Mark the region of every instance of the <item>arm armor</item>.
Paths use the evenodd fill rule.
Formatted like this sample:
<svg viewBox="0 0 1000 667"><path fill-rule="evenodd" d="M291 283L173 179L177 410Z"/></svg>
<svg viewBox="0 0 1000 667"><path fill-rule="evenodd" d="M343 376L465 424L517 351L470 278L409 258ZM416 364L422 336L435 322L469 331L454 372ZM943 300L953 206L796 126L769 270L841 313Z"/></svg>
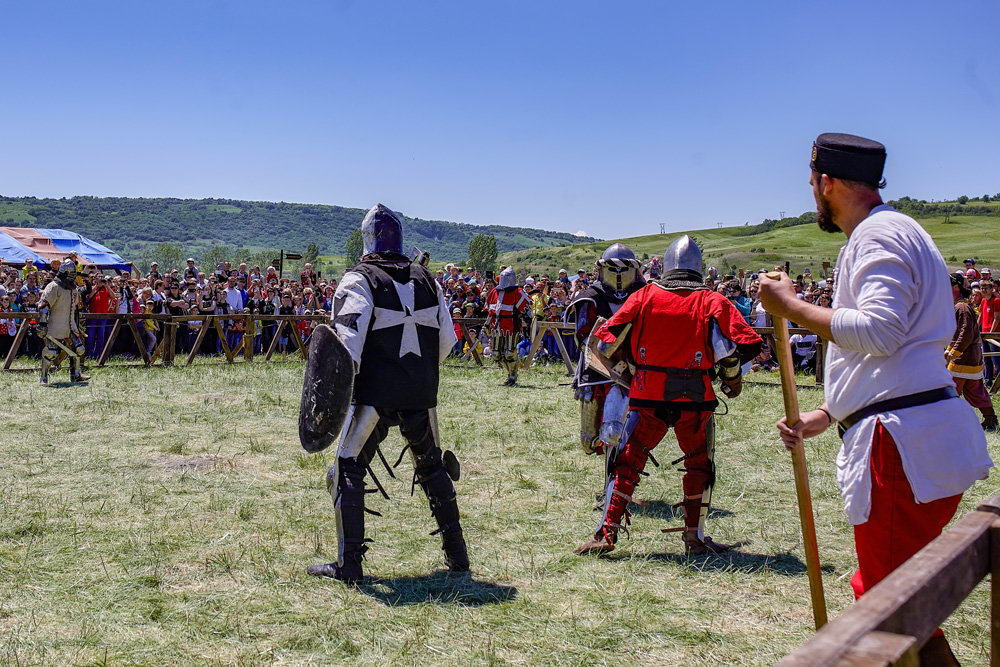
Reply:
<svg viewBox="0 0 1000 667"><path fill-rule="evenodd" d="M583 301L577 308L577 316L575 324L575 335L578 345L582 345L590 334L593 328L595 320L594 314L594 310L589 302Z"/></svg>
<svg viewBox="0 0 1000 667"><path fill-rule="evenodd" d="M739 356L734 354L719 361L718 366L718 371L721 382L721 388L724 394L730 398L735 398L742 392L742 377L741 366Z"/></svg>

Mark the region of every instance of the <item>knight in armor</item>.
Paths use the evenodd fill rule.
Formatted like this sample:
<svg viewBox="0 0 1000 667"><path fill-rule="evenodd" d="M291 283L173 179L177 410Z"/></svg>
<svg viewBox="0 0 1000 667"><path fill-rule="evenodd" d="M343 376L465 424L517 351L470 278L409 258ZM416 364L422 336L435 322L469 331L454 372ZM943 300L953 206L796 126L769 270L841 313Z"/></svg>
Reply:
<svg viewBox="0 0 1000 667"><path fill-rule="evenodd" d="M684 456L673 463L683 463L684 525L680 528L687 555L723 552L731 547L715 542L704 533L715 477L714 454L714 409L719 405L711 381L718 375L724 395L735 398L742 390L741 364L755 357L763 342L726 297L705 287L701 276L702 259L699 247L689 236L683 236L669 246L664 256L662 278L635 291L614 314L594 331L597 351L613 358L624 351L630 373L628 407L617 445L609 450L603 514L597 532L575 550L579 553L601 553L613 550L620 530L628 525L629 515L627 507L648 458L669 428L673 428Z"/></svg>
<svg viewBox="0 0 1000 667"><path fill-rule="evenodd" d="M76 264L71 258L67 258L61 262L55 279L47 285L43 291L38 305L39 317L38 337L46 343L42 353L40 381L42 385L48 384L49 374L62 351L69 357L71 382L86 382L90 377L82 374L81 361L85 349L77 318L77 311L80 307L81 299L77 286L77 277Z"/></svg>
<svg viewBox="0 0 1000 667"><path fill-rule="evenodd" d="M515 270L511 267L506 267L498 276L497 286L487 296L487 316L485 326L491 333L491 343L495 359L508 375L505 386L512 386L516 383L520 362L517 352L517 346L521 332L525 329L525 319L530 317L531 300L517 284Z"/></svg>
<svg viewBox="0 0 1000 667"><path fill-rule="evenodd" d="M457 341L442 291L431 272L402 254L402 228L399 218L381 203L369 210L361 225L364 253L358 265L346 273L335 294L331 325L347 351L354 371L353 390L340 435L336 461L327 474L327 486L334 501L339 545L338 562L309 566L308 574L354 582L362 577L362 557L368 548L364 525L366 478L369 474L380 492L386 493L370 468L374 457L383 458L379 446L392 426L398 426L405 442L400 460L408 449L414 465L414 481L425 493L438 528L432 534L441 534L447 567L453 571L468 571L469 565L453 481L458 479L458 463L451 451L441 452L436 415L439 366ZM310 371L307 367L303 406L309 391Z"/></svg>
<svg viewBox="0 0 1000 667"><path fill-rule="evenodd" d="M563 318L570 322L575 316L574 331L580 353L573 384L576 399L580 401L581 417L580 442L586 455L608 453L607 445L618 446L616 435L620 434L628 406L628 389L590 368L586 364L587 343L599 318L610 319L621 307L630 295L646 284L640 270L640 264L632 250L623 244L615 243L607 248L596 262L597 279L592 285L580 292L568 305Z"/></svg>

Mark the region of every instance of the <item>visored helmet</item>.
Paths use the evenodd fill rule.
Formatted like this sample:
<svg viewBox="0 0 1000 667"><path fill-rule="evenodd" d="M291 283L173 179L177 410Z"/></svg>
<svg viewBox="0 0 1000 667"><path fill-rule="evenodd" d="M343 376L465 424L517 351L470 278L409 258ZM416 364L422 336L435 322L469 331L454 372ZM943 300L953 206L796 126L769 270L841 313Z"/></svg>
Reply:
<svg viewBox="0 0 1000 667"><path fill-rule="evenodd" d="M378 253L402 253L402 227L401 222L394 212L384 205L379 203L368 211L362 222L361 228L363 244L363 254Z"/></svg>
<svg viewBox="0 0 1000 667"><path fill-rule="evenodd" d="M497 289L502 290L510 289L516 285L516 276L513 267L507 267L499 274L497 284Z"/></svg>
<svg viewBox="0 0 1000 667"><path fill-rule="evenodd" d="M56 275L56 279L59 285L66 289L70 289L76 286L76 276L77 278L76 264L72 259L67 257L62 260Z"/></svg>
<svg viewBox="0 0 1000 667"><path fill-rule="evenodd" d="M630 286L637 282L644 282L640 270L641 265L630 248L620 243L615 243L607 248L600 259L596 263L598 270L598 280L602 283L618 298L623 299L628 296Z"/></svg>
<svg viewBox="0 0 1000 667"><path fill-rule="evenodd" d="M666 279L674 276L681 277L694 278L696 273L697 280L701 282L702 258L702 253L696 242L689 235L683 235L668 246L664 255L662 271Z"/></svg>

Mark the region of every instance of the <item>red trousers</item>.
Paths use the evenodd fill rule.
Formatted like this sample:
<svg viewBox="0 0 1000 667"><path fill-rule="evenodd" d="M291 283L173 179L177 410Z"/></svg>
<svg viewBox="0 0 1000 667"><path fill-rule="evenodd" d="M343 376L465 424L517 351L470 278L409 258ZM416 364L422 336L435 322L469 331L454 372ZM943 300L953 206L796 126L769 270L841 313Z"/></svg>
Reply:
<svg viewBox="0 0 1000 667"><path fill-rule="evenodd" d="M895 441L879 421L874 432L871 459L872 488L871 493L871 510L867 523L854 526L858 568L850 581L856 598L861 596L940 534L957 510L962 494L946 497L927 503L917 503L903 469Z"/></svg>
<svg viewBox="0 0 1000 667"><path fill-rule="evenodd" d="M991 399L985 387L983 380L974 380L963 378L953 377L957 391L961 395L968 401L971 406L980 410L984 416L991 416L995 415Z"/></svg>
<svg viewBox="0 0 1000 667"><path fill-rule="evenodd" d="M604 527L618 525L626 514L628 499L632 494L646 463L649 451L656 447L669 428L673 427L681 449L688 456L683 463L687 471L682 479L685 498L685 525L694 529L699 525L701 497L707 483L713 474L706 447L705 425L712 413L703 411L678 411L669 409L633 408L629 412L639 412L640 420L622 452L617 456L613 472L615 476L614 484L604 522Z"/></svg>

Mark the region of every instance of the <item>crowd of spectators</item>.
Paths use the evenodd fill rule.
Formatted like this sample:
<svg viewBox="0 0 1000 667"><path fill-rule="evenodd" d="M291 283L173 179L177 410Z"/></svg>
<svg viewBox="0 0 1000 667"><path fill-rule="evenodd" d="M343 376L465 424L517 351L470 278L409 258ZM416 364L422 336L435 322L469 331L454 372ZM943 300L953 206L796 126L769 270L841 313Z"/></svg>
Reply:
<svg viewBox="0 0 1000 667"><path fill-rule="evenodd" d="M77 283L83 312L95 314L149 313L174 316L251 314L268 315L320 315L331 312L337 280L324 280L308 262L297 277L280 277L274 267L248 267L244 262L234 267L227 261L206 272L198 268L193 258L187 259L185 268L174 268L161 272L157 262L151 264L148 273L122 272L112 275L71 256L77 263ZM29 261L22 267L0 266L0 356L8 354L20 326L29 327L18 354L38 358L42 348L37 318L4 318L3 313L35 314L42 289L55 277L60 262L55 259L51 265L40 267ZM86 335L85 344L87 357L97 358L103 350L114 319L88 318L80 324ZM164 327L173 325L152 319L136 319L143 345L150 356L164 337ZM255 353L269 349L279 326L275 320L250 319ZM176 352L190 352L204 323L201 319L177 323ZM296 348L293 335L305 340L314 324L307 320L284 326L276 348L281 353ZM235 349L247 333L246 318L221 319L225 340L230 349ZM208 355L220 354L223 346L215 328L210 326L198 351ZM112 354L137 355L138 350L133 336L116 337Z"/></svg>
<svg viewBox="0 0 1000 667"><path fill-rule="evenodd" d="M308 262L296 277L280 276L275 268L224 262L205 272L190 257L182 267L162 271L154 261L146 274L104 272L74 257L78 267L77 283L85 313L148 313L172 315L330 315L338 281L322 278ZM3 313L35 314L43 287L54 278L59 262L46 266L0 266L0 359L8 354L20 326L29 327L18 354L39 357L43 346L36 318L16 319L3 317ZM572 323L572 308L567 314L567 305L597 277L594 270L580 269L571 275L565 268L553 274L518 271L518 283L530 299L533 325L518 344L522 358L528 355L539 321ZM435 272L453 319L485 319L487 295L495 286L495 274L449 264ZM772 324L757 295L763 269L721 274L712 266L705 273L705 285L725 295L753 327L767 327ZM972 292L971 302L981 318L983 332L1000 331L1000 299L988 269L977 270L971 258L962 274ZM251 336L255 354L270 349L279 325L276 320L244 318L219 318L227 347L236 349L244 337ZM793 278L799 298L825 307L831 307L835 275L813 276L809 267ZM560 362L557 334L572 359L579 354L572 328L547 328L534 361L545 364ZM452 353L463 361L469 361L473 349L486 358L491 356L489 337L475 321L464 329L456 322L457 343ZM87 355L95 359L102 353L114 319L87 318L85 323ZM814 371L817 357L817 336L797 333L791 337L796 368ZM291 335L306 341L316 322L298 321L284 325L275 349L283 354L298 348ZM150 356L163 339L166 322L149 319L136 319L143 345ZM202 320L179 321L174 339L177 353L190 352L204 324ZM214 356L223 350L216 328L210 325L198 352ZM134 336L117 336L111 354L138 355ZM746 371L777 366L767 345ZM987 357L987 382L1000 372L1000 359ZM642 268L647 280L658 277L659 267L655 260Z"/></svg>

